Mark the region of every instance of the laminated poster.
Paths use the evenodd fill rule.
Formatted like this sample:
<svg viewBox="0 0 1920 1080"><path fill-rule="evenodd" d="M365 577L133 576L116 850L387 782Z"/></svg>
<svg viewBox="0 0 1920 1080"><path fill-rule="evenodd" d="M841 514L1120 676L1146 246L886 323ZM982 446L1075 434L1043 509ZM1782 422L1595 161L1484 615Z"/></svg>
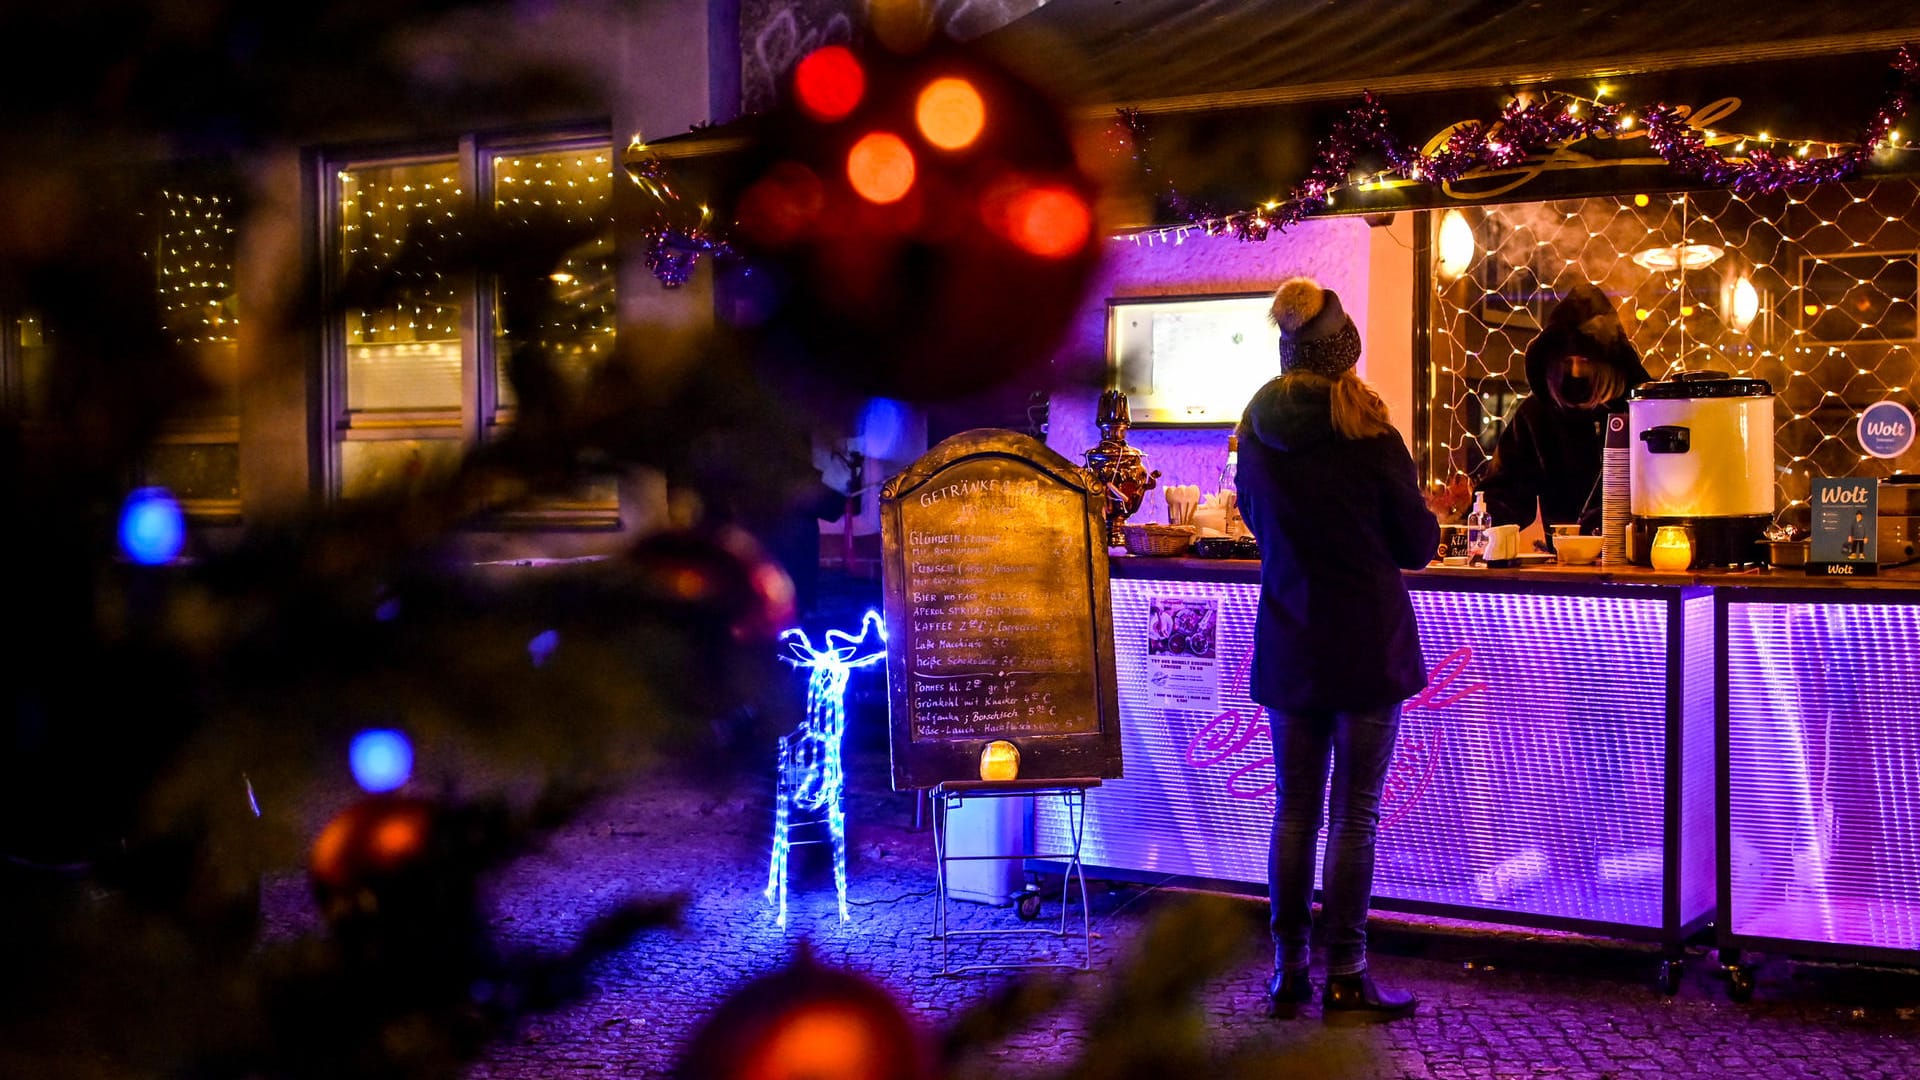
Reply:
<svg viewBox="0 0 1920 1080"><path fill-rule="evenodd" d="M1812 479L1811 500L1811 541L1807 573L1818 576L1866 576L1877 571L1877 483L1876 479L1855 477L1825 478L1817 477Z"/></svg>
<svg viewBox="0 0 1920 1080"><path fill-rule="evenodd" d="M1150 707L1212 712L1219 708L1218 598L1184 597L1153 597L1149 599L1146 657Z"/></svg>

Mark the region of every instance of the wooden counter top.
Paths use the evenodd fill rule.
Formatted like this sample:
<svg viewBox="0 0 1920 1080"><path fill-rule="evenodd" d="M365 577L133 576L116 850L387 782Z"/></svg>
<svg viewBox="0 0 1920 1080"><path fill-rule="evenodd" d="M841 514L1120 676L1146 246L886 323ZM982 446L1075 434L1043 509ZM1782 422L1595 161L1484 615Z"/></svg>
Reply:
<svg viewBox="0 0 1920 1080"><path fill-rule="evenodd" d="M1410 581L1509 583L1580 586L1611 585L1646 585L1683 587L1837 589L1848 591L1920 591L1920 567L1885 568L1876 576L1855 578L1810 576L1799 568L1665 572L1634 566L1562 566L1550 563L1507 569L1431 565L1424 569L1404 572ZM1174 580L1258 581L1259 563L1254 560L1214 559L1113 555L1109 557L1110 575L1115 578L1146 578Z"/></svg>

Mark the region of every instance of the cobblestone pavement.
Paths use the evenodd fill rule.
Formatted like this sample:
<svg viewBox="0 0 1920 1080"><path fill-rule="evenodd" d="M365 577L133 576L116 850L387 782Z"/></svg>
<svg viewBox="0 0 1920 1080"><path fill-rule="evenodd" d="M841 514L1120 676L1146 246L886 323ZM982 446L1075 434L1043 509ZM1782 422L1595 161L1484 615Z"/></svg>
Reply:
<svg viewBox="0 0 1920 1080"><path fill-rule="evenodd" d="M680 892L687 898L683 928L644 937L605 965L588 1000L530 1025L518 1040L494 1047L469 1073L475 1080L664 1075L691 1028L730 988L784 964L804 938L823 960L849 965L884 982L935 1032L1008 977L996 974L941 976L938 945L929 939L934 914L932 833L912 828L912 802L888 789L885 753L869 750L852 757L849 800L852 921L839 924L826 859L797 858L788 929L777 928L764 889L772 812L772 790L719 792L674 774L641 778L514 869L496 890L494 924L509 946L562 948L588 921L626 899ZM1199 1001L1214 1048L1272 1053L1276 1074L1375 1077L1623 1077L1631 1075L1890 1078L1920 1076L1920 979L1910 974L1766 960L1754 1002L1732 1004L1707 950L1694 950L1679 994L1665 999L1652 989L1658 954L1644 947L1375 913L1375 969L1384 979L1417 992L1422 1004L1414 1019L1374 1029L1328 1029L1312 1005L1296 1021L1271 1021L1260 1011L1267 968L1263 902L1247 897L1230 905L1245 916L1247 949ZM1093 971L1071 975L1077 1001L1107 990L1111 971L1151 916L1181 898L1173 889L1092 882ZM1038 1077L1072 1062L1086 1036L1072 1003L984 1051L983 1072ZM1019 925L1007 909L957 902L955 918L967 925ZM301 879L288 875L270 882L268 905L291 909L305 903ZM1303 1054L1315 1071L1292 1071Z"/></svg>

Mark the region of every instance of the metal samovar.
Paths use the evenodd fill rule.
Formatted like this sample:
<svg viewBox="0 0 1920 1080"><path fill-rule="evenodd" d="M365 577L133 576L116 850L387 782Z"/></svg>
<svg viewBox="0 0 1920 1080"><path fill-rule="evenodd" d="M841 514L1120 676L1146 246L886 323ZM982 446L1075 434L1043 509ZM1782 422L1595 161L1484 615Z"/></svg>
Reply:
<svg viewBox="0 0 1920 1080"><path fill-rule="evenodd" d="M1156 486L1160 472L1146 470L1141 451L1127 444L1126 433L1131 424L1127 397L1119 389L1109 389L1100 396L1096 423L1102 435L1101 443L1085 453L1085 467L1106 494L1110 547L1123 546L1122 527L1125 519L1139 509L1147 491Z"/></svg>

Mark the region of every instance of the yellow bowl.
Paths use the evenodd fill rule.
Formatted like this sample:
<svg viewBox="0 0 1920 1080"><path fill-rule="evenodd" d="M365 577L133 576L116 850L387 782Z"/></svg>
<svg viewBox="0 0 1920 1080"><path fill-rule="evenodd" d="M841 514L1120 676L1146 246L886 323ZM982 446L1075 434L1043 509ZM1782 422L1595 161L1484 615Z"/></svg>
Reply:
<svg viewBox="0 0 1920 1080"><path fill-rule="evenodd" d="M1565 565L1586 565L1594 563L1600 556L1603 543L1603 537L1590 535L1563 535L1554 537L1553 543L1559 562Z"/></svg>

